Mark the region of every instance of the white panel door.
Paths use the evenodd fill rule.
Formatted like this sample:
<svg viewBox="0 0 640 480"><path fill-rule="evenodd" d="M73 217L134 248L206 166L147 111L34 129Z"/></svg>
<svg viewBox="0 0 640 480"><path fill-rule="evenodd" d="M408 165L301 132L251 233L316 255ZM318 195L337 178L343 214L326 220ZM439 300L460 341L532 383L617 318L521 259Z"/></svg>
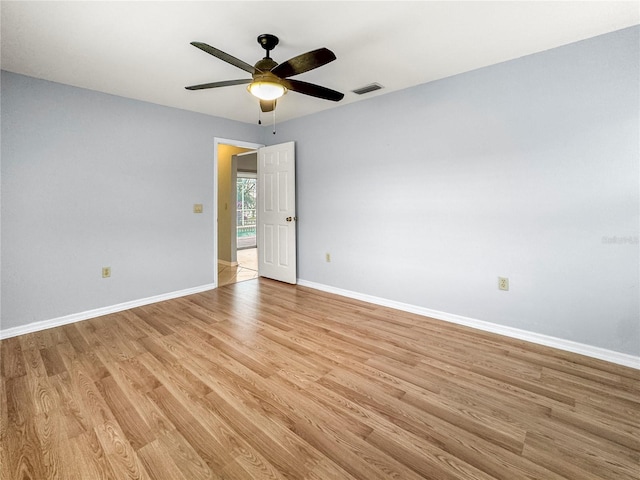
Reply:
<svg viewBox="0 0 640 480"><path fill-rule="evenodd" d="M258 152L257 176L258 202L257 236L258 248L258 272L260 276L292 284L297 284L296 251L295 175L294 141L282 144L260 148Z"/></svg>

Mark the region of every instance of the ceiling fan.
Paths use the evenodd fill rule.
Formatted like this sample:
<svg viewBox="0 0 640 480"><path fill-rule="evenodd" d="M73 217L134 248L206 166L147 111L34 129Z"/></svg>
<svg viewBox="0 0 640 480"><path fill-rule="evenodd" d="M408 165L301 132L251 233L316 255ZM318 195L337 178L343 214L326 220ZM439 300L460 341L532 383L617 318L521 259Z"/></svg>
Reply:
<svg viewBox="0 0 640 480"><path fill-rule="evenodd" d="M270 57L270 53L280 41L277 36L270 34L262 34L257 37L258 42L266 52L266 56L253 66L205 43L191 41L192 45L218 58L251 74L251 79L230 80L196 85L184 87L188 90L198 90L244 84L249 84L248 89L250 93L260 99L260 107L263 113L275 110L277 100L290 90L296 92L331 101L339 101L343 98L344 94L322 86L288 78L327 64L336 59L335 53L326 48L322 48L299 55L279 64Z"/></svg>

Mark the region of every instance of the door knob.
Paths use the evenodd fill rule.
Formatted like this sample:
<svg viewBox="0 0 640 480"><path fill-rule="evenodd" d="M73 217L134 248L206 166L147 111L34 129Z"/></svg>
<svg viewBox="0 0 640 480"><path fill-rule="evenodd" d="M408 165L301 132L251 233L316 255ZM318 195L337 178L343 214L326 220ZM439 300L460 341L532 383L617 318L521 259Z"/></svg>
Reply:
<svg viewBox="0 0 640 480"><path fill-rule="evenodd" d="M286 220L287 222L296 221L297 221L297 217L287 217Z"/></svg>
<svg viewBox="0 0 640 480"><path fill-rule="evenodd" d="M287 217L286 220L287 222L291 222L292 221L292 217Z"/></svg>

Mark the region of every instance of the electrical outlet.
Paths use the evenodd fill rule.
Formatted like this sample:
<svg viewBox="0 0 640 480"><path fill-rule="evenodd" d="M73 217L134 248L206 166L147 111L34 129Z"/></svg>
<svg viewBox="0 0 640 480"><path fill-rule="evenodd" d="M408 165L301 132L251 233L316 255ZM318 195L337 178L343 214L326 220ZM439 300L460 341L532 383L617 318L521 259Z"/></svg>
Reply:
<svg viewBox="0 0 640 480"><path fill-rule="evenodd" d="M109 267L103 267L102 270L102 278L109 278L111 275L111 268Z"/></svg>
<svg viewBox="0 0 640 480"><path fill-rule="evenodd" d="M196 213L203 213L203 204L194 204L193 207L193 212Z"/></svg>
<svg viewBox="0 0 640 480"><path fill-rule="evenodd" d="M509 289L509 279L505 277L498 277L498 288L501 290L508 291Z"/></svg>
<svg viewBox="0 0 640 480"><path fill-rule="evenodd" d="M330 253L326 253L325 255L325 259L327 263L330 263L331 261L331 255Z"/></svg>

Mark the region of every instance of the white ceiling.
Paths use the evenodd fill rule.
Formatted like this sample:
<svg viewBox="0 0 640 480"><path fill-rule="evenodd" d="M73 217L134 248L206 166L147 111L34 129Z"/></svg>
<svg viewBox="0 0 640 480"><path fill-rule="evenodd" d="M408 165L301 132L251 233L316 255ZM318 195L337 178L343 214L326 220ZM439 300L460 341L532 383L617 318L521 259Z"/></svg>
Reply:
<svg viewBox="0 0 640 480"><path fill-rule="evenodd" d="M281 39L271 56L280 63L294 56L324 46L334 51L338 60L295 78L318 84L346 93L338 104L290 92L278 103L277 114L279 122L534 53L640 23L640 2L601 1L500 1L496 2L422 1L283 2L155 1L130 2L60 1L39 2L2 0L1 4L1 69L112 94L246 122L257 122L259 106L243 85L200 91L186 91L186 85L250 77L247 73L205 53L190 45L191 40L210 44L252 65L265 54L255 39L261 33L273 33ZM360 97L350 91L373 82L381 83L386 89ZM265 125L271 115L263 115Z"/></svg>

